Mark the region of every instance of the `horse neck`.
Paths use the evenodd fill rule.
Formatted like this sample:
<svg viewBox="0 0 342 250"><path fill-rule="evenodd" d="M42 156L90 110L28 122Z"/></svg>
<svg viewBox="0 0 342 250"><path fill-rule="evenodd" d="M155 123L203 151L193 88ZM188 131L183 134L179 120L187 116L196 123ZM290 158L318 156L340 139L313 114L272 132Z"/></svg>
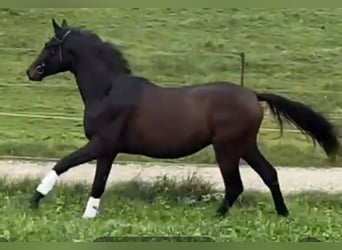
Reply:
<svg viewBox="0 0 342 250"><path fill-rule="evenodd" d="M95 102L101 99L106 96L108 92L111 88L111 84L114 72L109 70L109 69L100 63L95 63L94 60L88 66L86 61L81 63L78 68L74 73L79 90L84 103L87 105Z"/></svg>

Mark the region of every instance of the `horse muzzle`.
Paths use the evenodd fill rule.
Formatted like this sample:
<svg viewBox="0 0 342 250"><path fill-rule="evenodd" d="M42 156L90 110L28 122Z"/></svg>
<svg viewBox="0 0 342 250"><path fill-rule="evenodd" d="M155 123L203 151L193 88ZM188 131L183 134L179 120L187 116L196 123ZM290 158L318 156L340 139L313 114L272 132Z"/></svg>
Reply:
<svg viewBox="0 0 342 250"><path fill-rule="evenodd" d="M43 64L27 70L26 73L30 81L42 81L45 67L45 65Z"/></svg>

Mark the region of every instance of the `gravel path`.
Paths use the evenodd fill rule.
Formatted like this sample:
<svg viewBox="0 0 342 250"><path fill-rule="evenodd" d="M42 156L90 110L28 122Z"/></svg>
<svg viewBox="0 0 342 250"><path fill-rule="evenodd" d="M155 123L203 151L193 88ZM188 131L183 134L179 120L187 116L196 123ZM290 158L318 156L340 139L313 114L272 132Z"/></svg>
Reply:
<svg viewBox="0 0 342 250"><path fill-rule="evenodd" d="M189 175L194 174L198 177L213 184L216 189L223 190L223 182L218 167L213 166L209 167L198 167L191 165L151 164L147 166L136 164L114 164L109 180L109 184L122 181L128 181L136 178L145 181L152 181L159 177L166 175L171 178L181 180L188 177ZM293 168L279 167L277 169L282 189L284 193L307 191L342 192L342 168L329 168L325 169L305 168ZM35 178L42 178L52 167L54 163L50 162L8 161L0 161L0 176L12 179ZM60 182L80 182L91 183L94 175L94 164L85 164L78 167L71 169L60 178ZM241 174L244 184L246 190L252 190L265 192L269 192L258 175L249 167L241 166Z"/></svg>

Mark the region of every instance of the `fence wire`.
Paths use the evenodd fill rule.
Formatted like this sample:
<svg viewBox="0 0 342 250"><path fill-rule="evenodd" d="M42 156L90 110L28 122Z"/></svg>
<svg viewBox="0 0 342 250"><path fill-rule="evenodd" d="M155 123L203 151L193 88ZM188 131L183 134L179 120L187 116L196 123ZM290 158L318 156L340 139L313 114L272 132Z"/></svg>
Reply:
<svg viewBox="0 0 342 250"><path fill-rule="evenodd" d="M4 112L0 112L0 116L11 117L18 117L36 119L40 119L59 120L82 121L82 117L72 117L65 114L46 115L44 114L22 113ZM231 52L224 52L220 53L216 52L201 51L200 53L203 54L223 57L232 56L232 55L240 57L240 75L241 73L240 84L245 86L245 72L246 56L244 52L233 51ZM321 90L317 91L307 90L273 89L259 88L255 88L255 90L260 91L271 91L275 93L301 93L312 94L316 93L327 94L341 94L342 91L337 91ZM62 88L66 88L70 89L73 86L60 84L58 85L45 84L41 85L35 85L28 83L22 83L0 82L0 86L13 87L25 87ZM38 50L34 48L26 48L0 47L0 50L11 51L16 52L32 52ZM156 50L149 53L155 55L175 56L184 55L184 51L180 52L171 52ZM279 132L279 129L267 128L262 128L261 131L268 132ZM284 132L291 133L302 133L297 130L288 129L284 129ZM332 113L330 119L342 120L342 116L335 116Z"/></svg>

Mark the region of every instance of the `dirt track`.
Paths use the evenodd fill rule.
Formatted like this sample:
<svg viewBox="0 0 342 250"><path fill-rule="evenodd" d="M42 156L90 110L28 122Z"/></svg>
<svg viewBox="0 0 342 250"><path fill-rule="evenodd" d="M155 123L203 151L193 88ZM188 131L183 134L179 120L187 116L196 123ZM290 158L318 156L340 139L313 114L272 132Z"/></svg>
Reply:
<svg viewBox="0 0 342 250"><path fill-rule="evenodd" d="M186 178L191 174L195 173L197 177L201 178L212 183L218 190L223 190L223 182L218 167L202 167L173 165L169 164L143 166L136 164L114 164L108 184L123 181L128 181L137 178L146 181L152 181L159 177L166 175L171 178L175 178L179 180ZM313 168L292 168L280 167L277 168L282 189L284 193L306 191L342 192L342 168L315 169ZM0 176L15 179L43 177L53 166L53 162L40 162L42 163L23 161L0 161ZM63 175L60 180L64 182L82 182L91 183L94 175L94 165L90 164L84 164L71 170ZM254 171L247 167L241 167L241 174L244 184L246 190L268 191L264 184Z"/></svg>

